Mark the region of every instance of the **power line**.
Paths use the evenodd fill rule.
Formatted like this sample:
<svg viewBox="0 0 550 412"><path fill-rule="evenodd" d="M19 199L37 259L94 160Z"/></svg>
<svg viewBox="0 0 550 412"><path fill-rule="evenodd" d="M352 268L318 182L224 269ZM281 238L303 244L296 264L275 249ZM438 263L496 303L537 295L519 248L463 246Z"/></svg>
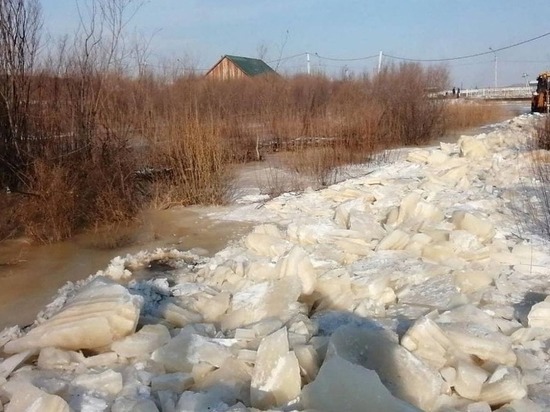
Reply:
<svg viewBox="0 0 550 412"><path fill-rule="evenodd" d="M301 53L276 59L268 61L266 62L268 63L272 63L277 62L277 63L299 57L304 56L308 54L307 52L302 52L304 53Z"/></svg>
<svg viewBox="0 0 550 412"><path fill-rule="evenodd" d="M550 32L549 32L518 42L505 46L487 51L449 58L429 59L412 58L383 54L383 56L389 58L397 60L421 62L439 62L459 60L482 56L509 49L538 40L545 37L550 36ZM379 57L379 54L375 54L363 57L349 58L340 58L324 56L314 53L317 58L322 60L337 61L345 62L367 60ZM307 55L308 52L301 53L272 60L267 62L268 63L279 62Z"/></svg>
<svg viewBox="0 0 550 412"><path fill-rule="evenodd" d="M486 55L516 47L542 38L550 35L550 31L541 35L522 41L506 46L488 51L462 56L454 57L450 58L432 59L417 59L395 56L384 54L384 57L391 58L397 60L407 61L426 62L440 62L458 60L471 58Z"/></svg>
<svg viewBox="0 0 550 412"><path fill-rule="evenodd" d="M320 56L318 53L315 53L315 56L320 59L334 61L352 61L367 60L378 57L379 56L378 54L364 57L354 58L336 58Z"/></svg>

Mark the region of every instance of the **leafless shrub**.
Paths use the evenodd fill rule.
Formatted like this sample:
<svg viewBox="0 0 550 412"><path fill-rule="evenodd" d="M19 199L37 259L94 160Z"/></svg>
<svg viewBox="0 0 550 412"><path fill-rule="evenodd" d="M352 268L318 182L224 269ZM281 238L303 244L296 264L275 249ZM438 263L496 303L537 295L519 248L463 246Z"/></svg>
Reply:
<svg viewBox="0 0 550 412"><path fill-rule="evenodd" d="M527 151L525 155L530 163L531 174L533 178L531 185L524 187L518 200L516 200L517 217L520 230L526 230L544 237L550 240L550 127L550 118L546 117L541 123L535 135L528 143Z"/></svg>
<svg viewBox="0 0 550 412"><path fill-rule="evenodd" d="M40 6L37 0L0 0L0 67L0 185L16 188L23 182L25 177L23 170L28 160L30 148L37 136L33 136L30 123L31 93L32 78L35 66L35 61L40 39L41 17Z"/></svg>
<svg viewBox="0 0 550 412"><path fill-rule="evenodd" d="M167 140L161 145L154 146L154 170L166 170L166 178L159 179L153 186L154 195L153 202L156 206L168 207L174 205L207 204L220 204L226 200L230 186L231 175L226 167L228 153L219 134L220 130L212 123L202 123L197 117L190 116L171 123L166 131Z"/></svg>
<svg viewBox="0 0 550 412"><path fill-rule="evenodd" d="M550 117L546 116L542 126L537 129L537 147L544 150L549 151L550 149ZM550 178L550 175L546 177Z"/></svg>
<svg viewBox="0 0 550 412"><path fill-rule="evenodd" d="M24 231L26 235L43 242L57 241L72 236L78 217L76 194L77 196L75 176L68 169L57 166L52 167L45 162L39 160L34 163L25 192L26 196L23 202L18 216L24 227Z"/></svg>

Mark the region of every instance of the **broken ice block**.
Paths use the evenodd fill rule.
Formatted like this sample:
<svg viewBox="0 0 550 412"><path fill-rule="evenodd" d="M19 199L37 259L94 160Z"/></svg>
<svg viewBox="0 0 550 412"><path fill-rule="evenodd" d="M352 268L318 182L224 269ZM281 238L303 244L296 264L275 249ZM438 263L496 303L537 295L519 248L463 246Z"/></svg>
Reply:
<svg viewBox="0 0 550 412"><path fill-rule="evenodd" d="M195 302L193 306L202 316L206 322L218 322L220 318L227 310L230 304L230 294L226 292L222 292L212 296L205 293L194 295Z"/></svg>
<svg viewBox="0 0 550 412"><path fill-rule="evenodd" d="M289 352L289 346L286 328L282 328L262 340L257 352L256 362L253 370L250 390L251 406L261 409L266 409L273 407L282 406L294 399L299 395L301 387L300 367L294 352Z"/></svg>
<svg viewBox="0 0 550 412"><path fill-rule="evenodd" d="M383 238L377 246L375 250L403 250L407 245L409 243L410 237L407 233L399 229L396 229Z"/></svg>
<svg viewBox="0 0 550 412"><path fill-rule="evenodd" d="M424 233L415 233L411 238L405 249L405 250L414 252L418 254L421 254L423 248L434 240L428 235Z"/></svg>
<svg viewBox="0 0 550 412"><path fill-rule="evenodd" d="M200 362L198 363L193 365L191 370L191 374L195 382L198 383L200 382L207 376L216 369L216 367L208 363L204 362Z"/></svg>
<svg viewBox="0 0 550 412"><path fill-rule="evenodd" d="M492 239L495 234L495 230L492 224L486 220L479 218L468 212L460 211L455 211L452 216L452 222L457 229L465 230L477 236L482 243L488 240Z"/></svg>
<svg viewBox="0 0 550 412"><path fill-rule="evenodd" d="M250 390L252 367L242 361L237 359L229 358L217 369L208 374L198 383L194 389L206 392L211 392L216 393L219 399L228 404L232 405L239 401L250 404Z"/></svg>
<svg viewBox="0 0 550 412"><path fill-rule="evenodd" d="M271 257L273 258L282 256L285 253L290 249L290 243L282 238L262 233L250 233L245 239L245 244L248 249L261 256Z"/></svg>
<svg viewBox="0 0 550 412"><path fill-rule="evenodd" d="M317 352L312 345L298 345L294 347L294 351L298 360L300 366L301 374L303 377L305 382L308 383L314 380L318 374L319 368L319 360Z"/></svg>
<svg viewBox="0 0 550 412"><path fill-rule="evenodd" d="M10 401L6 407L6 412L70 412L69 404L59 396L49 394L43 391L29 383L13 381L3 385L3 389L10 395Z"/></svg>
<svg viewBox="0 0 550 412"><path fill-rule="evenodd" d="M271 317L267 317L255 323L250 325L251 330L255 335L257 337L262 338L275 332L283 327L283 323L280 319Z"/></svg>
<svg viewBox="0 0 550 412"><path fill-rule="evenodd" d="M0 364L0 380L8 377L18 366L24 362L31 356L34 354L34 350L28 350L14 355L3 360Z"/></svg>
<svg viewBox="0 0 550 412"><path fill-rule="evenodd" d="M180 397L175 410L185 412L194 412L217 411L227 411L230 407L220 399L216 393L205 393L186 391Z"/></svg>
<svg viewBox="0 0 550 412"><path fill-rule="evenodd" d="M356 210L351 210L349 216L349 229L355 231L362 233L364 239L369 242L374 239L382 239L386 234L386 232L376 218L376 217L369 213Z"/></svg>
<svg viewBox="0 0 550 412"><path fill-rule="evenodd" d="M146 325L136 333L126 337L121 340L114 342L110 348L120 356L126 358L135 357L141 357L150 355L154 350L168 342L171 338L169 331L164 325L158 324L156 325Z"/></svg>
<svg viewBox="0 0 550 412"><path fill-rule="evenodd" d="M165 344L171 339L170 333L167 327L159 324L160 325L146 325L137 332L113 343L110 348L119 355L125 358L130 358L148 356L156 349Z"/></svg>
<svg viewBox="0 0 550 412"><path fill-rule="evenodd" d="M332 246L336 249L340 250L346 254L350 255L367 256L371 254L372 247L369 242L365 240L360 238L346 237L336 237L332 242ZM349 257L351 260L351 256Z"/></svg>
<svg viewBox="0 0 550 412"><path fill-rule="evenodd" d="M313 297L315 300L317 311L321 311L329 309L346 310L351 311L356 306L355 297L351 288L351 280L348 274L338 277L326 277L318 279L315 292L314 292Z"/></svg>
<svg viewBox="0 0 550 412"><path fill-rule="evenodd" d="M400 204L397 219L395 223L398 225L404 222L415 214L416 208L421 199L420 193L415 192L411 192L403 198Z"/></svg>
<svg viewBox="0 0 550 412"><path fill-rule="evenodd" d="M118 355L114 352L107 352L88 357L83 359L82 362L87 368L94 368L100 366L107 366L115 364L118 360Z"/></svg>
<svg viewBox="0 0 550 412"><path fill-rule="evenodd" d="M542 406L527 398L522 398L524 399L514 400L508 404L503 407L498 409L496 412L545 412Z"/></svg>
<svg viewBox="0 0 550 412"><path fill-rule="evenodd" d="M418 163L422 164L427 162L431 153L427 150L415 150L408 153L406 160L412 163Z"/></svg>
<svg viewBox="0 0 550 412"><path fill-rule="evenodd" d="M424 360L432 366L439 370L445 366L447 362L447 351L452 345L452 344L437 324L432 320L426 317L422 317L413 324L405 334L401 341L401 345L416 355Z"/></svg>
<svg viewBox="0 0 550 412"><path fill-rule="evenodd" d="M465 410L465 412L492 412L491 406L488 403L484 402L477 402L473 403L470 403Z"/></svg>
<svg viewBox="0 0 550 412"><path fill-rule="evenodd" d="M338 356L333 356L324 362L315 380L304 387L301 398L303 406L307 409L330 412L421 412L417 408L393 396L381 382L376 372L359 365L350 362Z"/></svg>
<svg viewBox="0 0 550 412"><path fill-rule="evenodd" d="M431 165L441 165L445 164L449 161L449 157L446 153L441 150L432 150L427 160L427 162Z"/></svg>
<svg viewBox="0 0 550 412"><path fill-rule="evenodd" d="M475 271L469 270L467 271L461 271L455 273L455 281L457 285L462 293L472 293L483 289L489 286L493 281L493 275L485 271Z"/></svg>
<svg viewBox="0 0 550 412"><path fill-rule="evenodd" d="M77 375L71 382L72 392L97 392L103 395L110 396L115 396L123 389L123 379L121 374L112 370L105 370L104 372L98 373L90 373Z"/></svg>
<svg viewBox="0 0 550 412"><path fill-rule="evenodd" d="M210 339L197 334L190 328L184 328L179 334L173 338L165 345L155 350L152 354L151 358L164 366L167 372L191 372L194 365L203 362L218 367L228 358L233 356L229 348Z"/></svg>
<svg viewBox="0 0 550 412"><path fill-rule="evenodd" d="M487 381L483 384L480 395L480 400L485 401L491 405L498 405L524 398L527 394L526 389L521 381L521 375L516 368L501 366L495 370L495 371Z"/></svg>
<svg viewBox="0 0 550 412"><path fill-rule="evenodd" d="M151 389L156 392L161 391L171 391L176 393L180 393L186 390L192 386L194 382L193 376L189 373L179 372L174 373L166 374L153 377L151 381Z"/></svg>
<svg viewBox="0 0 550 412"><path fill-rule="evenodd" d="M495 332L499 331L499 329L495 317L494 317L485 311L474 305L470 304L463 304L445 312L441 313L437 319L437 323L444 324L454 323L463 324L468 323L480 326L488 331Z"/></svg>
<svg viewBox="0 0 550 412"><path fill-rule="evenodd" d="M112 406L110 410L112 412L158 412L159 410L156 405L152 400L148 399L129 399L121 397L116 399Z"/></svg>
<svg viewBox="0 0 550 412"><path fill-rule="evenodd" d="M432 368L397 343L397 339L387 331L354 327L347 325L340 327L334 332L329 341L326 358L329 359L333 356L337 356L377 372L381 380L394 396L407 401L424 410L430 410L441 393L444 383L438 371Z"/></svg>
<svg viewBox="0 0 550 412"><path fill-rule="evenodd" d="M440 264L444 264L451 267L460 267L460 260L456 254L450 242L440 242L438 243L431 243L424 246L421 253L422 258L426 261Z"/></svg>
<svg viewBox="0 0 550 412"><path fill-rule="evenodd" d="M311 320L308 316L302 313L299 313L287 322L286 326L287 326L289 334L291 333L304 336L305 340L307 341L317 332L318 328L317 324Z"/></svg>
<svg viewBox="0 0 550 412"><path fill-rule="evenodd" d="M484 142L472 136L461 136L458 142L459 147L461 156L470 158L475 159L479 159L488 156L488 150Z"/></svg>
<svg viewBox="0 0 550 412"><path fill-rule="evenodd" d="M14 353L34 348L54 347L72 350L102 348L134 331L139 317L140 309L140 303L139 299L131 295L127 289L111 280L105 278L97 277L79 291L58 313L29 331L25 336L7 343L3 349L8 353Z"/></svg>
<svg viewBox="0 0 550 412"><path fill-rule="evenodd" d="M222 317L221 325L223 330L227 330L234 329L260 321L266 318L278 318L285 321L297 310L293 306L297 301L302 291L302 285L298 278L292 277L288 277L277 280L256 284L242 289L234 294L232 300L230 309Z"/></svg>
<svg viewBox="0 0 550 412"><path fill-rule="evenodd" d="M464 353L477 356L480 359L506 365L515 365L516 361L516 356L512 349L512 342L510 338L498 332L492 332L480 325L472 324L441 324L440 326L446 335L453 344L455 346Z"/></svg>
<svg viewBox="0 0 550 412"><path fill-rule="evenodd" d="M302 294L307 295L311 294L313 292L317 278L315 270L308 255L304 249L299 246L294 246L287 255L278 261L276 269L281 277L297 277L300 281L302 288Z"/></svg>
<svg viewBox="0 0 550 412"><path fill-rule="evenodd" d="M203 318L200 313L198 313L190 309L182 307L175 303L167 300L160 304L157 310L159 315L165 319L173 325L179 327L183 327L189 324L202 322Z"/></svg>
<svg viewBox="0 0 550 412"><path fill-rule="evenodd" d="M432 277L407 289L400 290L399 303L413 306L436 309L446 309L455 305L457 300L460 300L461 296L452 281L452 274Z"/></svg>
<svg viewBox="0 0 550 412"><path fill-rule="evenodd" d="M457 393L462 397L474 400L480 399L480 395L483 383L487 380L489 373L480 367L472 363L461 360L458 360L456 367L457 375L454 383L454 387Z"/></svg>
<svg viewBox="0 0 550 412"><path fill-rule="evenodd" d="M546 297L544 301L533 305L528 315L528 325L533 328L550 328L550 297Z"/></svg>
<svg viewBox="0 0 550 412"><path fill-rule="evenodd" d="M66 351L55 348L43 348L40 352L37 362L37 366L42 369L58 369L71 370L76 368L80 363L84 362L84 357L81 353L72 351Z"/></svg>

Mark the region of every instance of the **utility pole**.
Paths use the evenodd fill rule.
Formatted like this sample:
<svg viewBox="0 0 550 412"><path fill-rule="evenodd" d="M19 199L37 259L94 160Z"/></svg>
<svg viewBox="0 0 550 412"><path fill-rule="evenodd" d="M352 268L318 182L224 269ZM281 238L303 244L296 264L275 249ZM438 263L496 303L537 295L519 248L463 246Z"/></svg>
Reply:
<svg viewBox="0 0 550 412"><path fill-rule="evenodd" d="M380 74L381 69L382 61L383 52L381 50L379 53L378 65L378 69L377 73Z"/></svg>
<svg viewBox="0 0 550 412"><path fill-rule="evenodd" d="M498 86L498 68L497 70L498 64L498 60L497 56L496 51L493 50L492 47L489 47L489 48L494 54L494 84L495 90Z"/></svg>
<svg viewBox="0 0 550 412"><path fill-rule="evenodd" d="M310 75L311 73L310 59L310 55L308 51L306 54L307 64L307 74Z"/></svg>

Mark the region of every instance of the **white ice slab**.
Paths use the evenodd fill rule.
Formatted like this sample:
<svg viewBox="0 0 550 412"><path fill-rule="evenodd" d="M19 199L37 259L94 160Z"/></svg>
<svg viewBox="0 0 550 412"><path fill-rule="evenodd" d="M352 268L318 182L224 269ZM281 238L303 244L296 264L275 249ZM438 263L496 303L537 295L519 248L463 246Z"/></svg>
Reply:
<svg viewBox="0 0 550 412"><path fill-rule="evenodd" d="M139 317L141 301L136 297L132 296L126 288L109 279L98 277L84 287L54 316L29 331L25 336L7 343L3 349L8 353L14 353L36 348L53 347L73 350L86 349L98 349L109 345L114 341L134 332Z"/></svg>

